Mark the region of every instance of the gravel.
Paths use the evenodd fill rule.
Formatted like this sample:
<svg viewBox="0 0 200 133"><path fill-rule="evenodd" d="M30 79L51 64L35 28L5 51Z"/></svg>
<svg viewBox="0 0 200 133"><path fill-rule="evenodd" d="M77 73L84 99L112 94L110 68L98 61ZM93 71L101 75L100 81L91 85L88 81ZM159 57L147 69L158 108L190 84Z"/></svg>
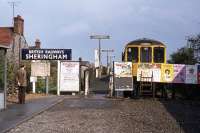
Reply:
<svg viewBox="0 0 200 133"><path fill-rule="evenodd" d="M9 131L9 133L200 133L200 102L184 101L163 101L148 99L136 99L138 100L130 99L115 99L89 98L67 99L67 97L64 101L39 115L34 117L28 121Z"/></svg>

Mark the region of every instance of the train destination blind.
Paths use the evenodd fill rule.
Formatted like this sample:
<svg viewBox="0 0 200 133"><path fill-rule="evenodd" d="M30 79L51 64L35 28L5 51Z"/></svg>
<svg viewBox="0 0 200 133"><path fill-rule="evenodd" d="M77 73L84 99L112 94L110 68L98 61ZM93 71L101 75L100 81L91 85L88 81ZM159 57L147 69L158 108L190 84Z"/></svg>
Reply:
<svg viewBox="0 0 200 133"><path fill-rule="evenodd" d="M22 60L71 60L72 56L71 58L71 49L22 49L21 54Z"/></svg>

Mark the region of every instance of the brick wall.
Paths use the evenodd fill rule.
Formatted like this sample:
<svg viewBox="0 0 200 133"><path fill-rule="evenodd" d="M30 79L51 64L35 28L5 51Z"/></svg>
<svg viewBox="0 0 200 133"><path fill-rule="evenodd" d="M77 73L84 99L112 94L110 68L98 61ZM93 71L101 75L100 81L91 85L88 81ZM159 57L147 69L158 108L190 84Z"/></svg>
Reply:
<svg viewBox="0 0 200 133"><path fill-rule="evenodd" d="M22 18L19 14L18 16L14 18L14 33L21 34L19 35L24 35L24 19L22 19Z"/></svg>

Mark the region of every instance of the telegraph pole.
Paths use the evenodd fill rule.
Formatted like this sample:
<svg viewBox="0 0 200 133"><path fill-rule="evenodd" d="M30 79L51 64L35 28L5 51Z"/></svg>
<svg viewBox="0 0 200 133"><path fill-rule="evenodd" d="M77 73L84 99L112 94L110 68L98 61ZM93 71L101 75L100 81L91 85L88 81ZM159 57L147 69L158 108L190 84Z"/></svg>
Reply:
<svg viewBox="0 0 200 133"><path fill-rule="evenodd" d="M107 69L109 65L109 52L114 52L114 50L112 49L108 49L106 50L102 50L102 52L106 52L107 54Z"/></svg>
<svg viewBox="0 0 200 133"><path fill-rule="evenodd" d="M114 60L115 56L109 56L110 58L110 66L112 69L112 61Z"/></svg>
<svg viewBox="0 0 200 133"><path fill-rule="evenodd" d="M90 39L98 39L99 44L98 42L99 46L98 50L99 52L99 63L101 67L101 40L104 39L110 39L110 36L108 35L92 35L91 34Z"/></svg>
<svg viewBox="0 0 200 133"><path fill-rule="evenodd" d="M108 35L92 35L91 34L90 39L97 39L99 43L98 42L99 46L98 51L99 51L98 55L99 67L99 78L101 74L101 40L104 39L110 39L110 36Z"/></svg>

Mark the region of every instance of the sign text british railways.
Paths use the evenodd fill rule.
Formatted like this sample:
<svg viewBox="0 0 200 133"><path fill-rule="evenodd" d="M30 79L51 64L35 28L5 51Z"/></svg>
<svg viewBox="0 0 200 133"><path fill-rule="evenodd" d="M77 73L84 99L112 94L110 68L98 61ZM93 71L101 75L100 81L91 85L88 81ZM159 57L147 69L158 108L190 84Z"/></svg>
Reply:
<svg viewBox="0 0 200 133"><path fill-rule="evenodd" d="M21 54L22 52L22 60L71 60L72 56L72 54L71 49L22 49Z"/></svg>

